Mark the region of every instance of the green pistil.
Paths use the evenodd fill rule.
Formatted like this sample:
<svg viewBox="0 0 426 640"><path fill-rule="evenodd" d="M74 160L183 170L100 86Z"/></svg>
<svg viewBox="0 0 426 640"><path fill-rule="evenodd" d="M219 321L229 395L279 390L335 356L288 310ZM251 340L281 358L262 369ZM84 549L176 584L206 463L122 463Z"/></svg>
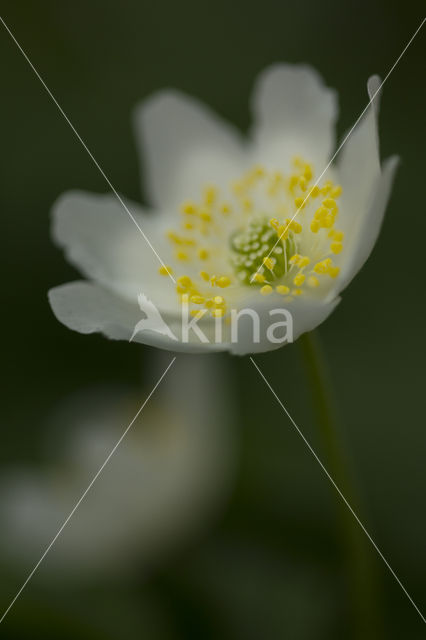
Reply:
<svg viewBox="0 0 426 640"><path fill-rule="evenodd" d="M286 240L279 239L277 233L270 225L268 218L251 221L246 228L233 234L230 241L232 251L231 262L240 283L248 285L257 285L258 283L252 282L252 278L255 273L262 273L268 281L274 281L286 274L289 267L288 261L295 252L295 245L291 232ZM263 265L263 259L269 256L274 262L274 266L270 269Z"/></svg>

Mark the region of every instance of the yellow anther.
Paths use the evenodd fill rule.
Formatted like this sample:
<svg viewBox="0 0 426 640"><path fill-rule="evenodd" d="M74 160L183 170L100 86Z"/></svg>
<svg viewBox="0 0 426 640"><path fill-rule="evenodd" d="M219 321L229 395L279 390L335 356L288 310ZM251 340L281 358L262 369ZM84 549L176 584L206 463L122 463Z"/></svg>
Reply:
<svg viewBox="0 0 426 640"><path fill-rule="evenodd" d="M294 201L295 205L298 209L306 207L305 206L305 198L303 197L296 197Z"/></svg>
<svg viewBox="0 0 426 640"><path fill-rule="evenodd" d="M332 242L330 246L331 251L335 254L339 254L342 250L343 248L343 244L340 242Z"/></svg>
<svg viewBox="0 0 426 640"><path fill-rule="evenodd" d="M201 309L195 309L190 311L190 315L194 317L196 317L200 319L205 315L206 311L207 310Z"/></svg>
<svg viewBox="0 0 426 640"><path fill-rule="evenodd" d="M328 209L332 209L336 207L336 201L332 198L327 198L323 201L322 205Z"/></svg>
<svg viewBox="0 0 426 640"><path fill-rule="evenodd" d="M250 212L251 211L253 207L253 203L251 199L249 198L244 198L242 201L242 205L243 207L246 212Z"/></svg>
<svg viewBox="0 0 426 640"><path fill-rule="evenodd" d="M294 220L290 222L290 228L295 234L301 233L302 229L302 225L296 221Z"/></svg>
<svg viewBox="0 0 426 640"><path fill-rule="evenodd" d="M306 163L304 166L304 176L308 181L312 179L313 173L312 167L310 164Z"/></svg>
<svg viewBox="0 0 426 640"><path fill-rule="evenodd" d="M316 220L312 220L311 225L310 223L310 228L313 233L317 233L319 231L320 227L320 225L318 221Z"/></svg>
<svg viewBox="0 0 426 640"><path fill-rule="evenodd" d="M290 258L289 262L296 265L300 262L298 261L303 257L298 254L295 254Z"/></svg>
<svg viewBox="0 0 426 640"><path fill-rule="evenodd" d="M271 286L269 285L264 285L260 290L261 295L266 296L271 294L273 290Z"/></svg>
<svg viewBox="0 0 426 640"><path fill-rule="evenodd" d="M215 318L222 318L225 314L226 313L225 309L221 308L216 308L211 310L211 315Z"/></svg>
<svg viewBox="0 0 426 640"><path fill-rule="evenodd" d="M164 265L159 267L158 271L160 275L167 276L167 275L171 276L173 272L172 268L169 266Z"/></svg>
<svg viewBox="0 0 426 640"><path fill-rule="evenodd" d="M337 242L342 242L344 239L344 232L342 231L335 230L331 230L328 235L332 238Z"/></svg>
<svg viewBox="0 0 426 640"><path fill-rule="evenodd" d="M293 282L296 286L300 286L304 283L305 279L305 275L303 274L299 274L294 277Z"/></svg>
<svg viewBox="0 0 426 640"><path fill-rule="evenodd" d="M280 225L277 230L277 233L280 239L287 239L287 238L289 234L289 228L287 224L283 225Z"/></svg>
<svg viewBox="0 0 426 640"><path fill-rule="evenodd" d="M264 259L263 257L263 264L270 270L272 270L274 268L275 264L275 260L269 257L265 257Z"/></svg>
<svg viewBox="0 0 426 640"><path fill-rule="evenodd" d="M208 309L212 307L213 305L214 307L214 303L213 299L207 299L205 303L205 307Z"/></svg>
<svg viewBox="0 0 426 640"><path fill-rule="evenodd" d="M210 278L210 282L211 286L215 286L217 282L217 277L216 275L212 275Z"/></svg>
<svg viewBox="0 0 426 640"><path fill-rule="evenodd" d="M183 214L192 215L194 215L197 211L197 206L194 202L190 201L186 201L181 205L180 209Z"/></svg>
<svg viewBox="0 0 426 640"><path fill-rule="evenodd" d="M337 266L332 266L331 268L330 266L327 272L332 278L336 278L339 274L340 272L340 268Z"/></svg>
<svg viewBox="0 0 426 640"><path fill-rule="evenodd" d="M197 254L200 260L206 260L209 256L209 252L205 249L202 248L198 250Z"/></svg>
<svg viewBox="0 0 426 640"><path fill-rule="evenodd" d="M303 160L300 156L294 156L292 160L293 164L295 167L300 169L304 167L305 164Z"/></svg>
<svg viewBox="0 0 426 640"><path fill-rule="evenodd" d="M194 303L195 304L204 304L205 300L206 299L202 296L198 295L192 295L190 298L190 302Z"/></svg>
<svg viewBox="0 0 426 640"><path fill-rule="evenodd" d="M189 258L187 253L183 251L179 251L176 253L176 257L178 260L183 262L188 260Z"/></svg>
<svg viewBox="0 0 426 640"><path fill-rule="evenodd" d="M328 194L331 190L333 186L332 182L330 181L326 181L326 182L320 190L320 192L324 195Z"/></svg>
<svg viewBox="0 0 426 640"><path fill-rule="evenodd" d="M190 238L182 237L179 240L181 245L182 244L189 246L194 246L195 244L195 243L194 239Z"/></svg>
<svg viewBox="0 0 426 640"><path fill-rule="evenodd" d="M313 288L318 287L320 283L319 282L318 278L314 276L310 276L307 280L307 282L308 286Z"/></svg>
<svg viewBox="0 0 426 640"><path fill-rule="evenodd" d="M307 180L305 176L300 176L299 179L299 185L303 192L304 191L305 191L307 187Z"/></svg>
<svg viewBox="0 0 426 640"><path fill-rule="evenodd" d="M316 273L323 274L327 273L329 267L328 263L327 265L325 260L320 262L319 262L314 266L314 270Z"/></svg>
<svg viewBox="0 0 426 640"><path fill-rule="evenodd" d="M318 197L320 193L320 189L317 184L314 187L313 186L309 192L309 196L313 198L314 198Z"/></svg>
<svg viewBox="0 0 426 640"><path fill-rule="evenodd" d="M215 296L213 299L214 304L217 305L223 305L225 303L225 299L221 296Z"/></svg>
<svg viewBox="0 0 426 640"><path fill-rule="evenodd" d="M194 223L189 221L188 221L183 224L183 228L186 230L193 230L195 227Z"/></svg>
<svg viewBox="0 0 426 640"><path fill-rule="evenodd" d="M289 184L289 188L292 193L297 185L298 185L299 181L299 176L297 175L293 175L291 176L290 177Z"/></svg>
<svg viewBox="0 0 426 640"><path fill-rule="evenodd" d="M260 165L257 165L253 167L252 171L252 175L257 178L261 178L265 176L265 171L264 167Z"/></svg>
<svg viewBox="0 0 426 640"><path fill-rule="evenodd" d="M275 218L273 218L269 220L270 227L271 226L276 230L278 229L279 225L279 223L277 219Z"/></svg>
<svg viewBox="0 0 426 640"><path fill-rule="evenodd" d="M322 221L322 225L326 228L330 228L333 226L334 222L334 216L331 214L327 214Z"/></svg>
<svg viewBox="0 0 426 640"><path fill-rule="evenodd" d="M199 274L202 279L207 282L208 280L209 282L210 277L208 273L204 271L200 271L200 273Z"/></svg>
<svg viewBox="0 0 426 640"><path fill-rule="evenodd" d="M204 209L200 211L199 216L204 222L209 222L212 220L212 216L210 212L208 210Z"/></svg>
<svg viewBox="0 0 426 640"><path fill-rule="evenodd" d="M303 268L309 265L310 263L310 258L306 256L303 257L302 256L298 262L298 266L301 268Z"/></svg>
<svg viewBox="0 0 426 640"><path fill-rule="evenodd" d="M322 220L325 216L329 214L329 213L328 209L323 206L321 206L315 211L314 218L316 220Z"/></svg>
<svg viewBox="0 0 426 640"><path fill-rule="evenodd" d="M229 286L231 283L231 281L229 277L227 276L222 276L218 278L216 283L220 288L224 288Z"/></svg>
<svg viewBox="0 0 426 640"><path fill-rule="evenodd" d="M276 288L276 290L279 294L284 295L288 294L290 290L288 286L282 285L278 285Z"/></svg>
<svg viewBox="0 0 426 640"><path fill-rule="evenodd" d="M252 281L255 282L261 283L265 282L265 277L263 274L256 272L253 276Z"/></svg>
<svg viewBox="0 0 426 640"><path fill-rule="evenodd" d="M211 205L216 201L217 195L217 189L213 186L211 185L207 185L204 189L204 200L205 204L210 205Z"/></svg>
<svg viewBox="0 0 426 640"><path fill-rule="evenodd" d="M298 296L302 295L303 291L300 289L293 289L292 291L292 295Z"/></svg>
<svg viewBox="0 0 426 640"><path fill-rule="evenodd" d="M175 244L180 244L181 242L180 238L177 235L173 230L170 230L166 232L166 234L167 238L172 242L177 243Z"/></svg>
<svg viewBox="0 0 426 640"><path fill-rule="evenodd" d="M336 185L336 186L332 188L329 194L331 198L338 198L342 193L342 188L340 185Z"/></svg>
<svg viewBox="0 0 426 640"><path fill-rule="evenodd" d="M220 207L220 213L221 211L222 215L227 216L231 213L232 209L230 205L227 203L223 203Z"/></svg>
<svg viewBox="0 0 426 640"><path fill-rule="evenodd" d="M192 281L190 277L185 275L180 277L177 280L177 284L182 286L183 287L190 288L188 287L192 286Z"/></svg>

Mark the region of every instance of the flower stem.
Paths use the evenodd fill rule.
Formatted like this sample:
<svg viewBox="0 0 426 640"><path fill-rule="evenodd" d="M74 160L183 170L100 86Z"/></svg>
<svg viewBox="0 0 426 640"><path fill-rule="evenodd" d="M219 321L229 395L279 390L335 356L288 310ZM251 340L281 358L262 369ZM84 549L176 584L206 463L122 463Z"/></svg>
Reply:
<svg viewBox="0 0 426 640"><path fill-rule="evenodd" d="M346 451L343 445L339 431L333 391L324 353L318 335L312 332L301 336L299 341L310 387L320 435L325 467L346 499L360 519L364 521L359 509L359 498L355 489ZM354 638L365 640L370 639L378 640L383 636L382 623L379 611L377 579L372 562L372 552L367 539L348 508L338 495L338 506L339 528L349 595L352 606L352 621L350 625Z"/></svg>

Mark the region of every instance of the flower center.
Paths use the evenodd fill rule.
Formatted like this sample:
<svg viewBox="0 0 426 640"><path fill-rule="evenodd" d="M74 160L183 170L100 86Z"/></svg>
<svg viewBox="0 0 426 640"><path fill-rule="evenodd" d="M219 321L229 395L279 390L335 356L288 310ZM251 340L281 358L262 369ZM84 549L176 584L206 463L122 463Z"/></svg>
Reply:
<svg viewBox="0 0 426 640"><path fill-rule="evenodd" d="M176 292L182 302L190 302L192 315L203 317L207 313L218 319L228 315L230 305L241 299L243 288L261 285L257 289L262 297L277 293L290 301L294 296L311 295L312 289L319 288L317 295L321 295L322 287L326 290L328 279L338 277L340 267L334 261L343 250L344 233L334 227L339 211L339 198L343 189L330 180L314 183L313 167L301 158L293 158L294 171L287 175L258 166L252 168L222 191L212 185L206 185L199 201L185 201L180 208L182 217L179 231L169 229L167 233L174 255L174 266L161 266L159 272L163 277L177 271ZM274 218L260 212L269 212Z"/></svg>
<svg viewBox="0 0 426 640"><path fill-rule="evenodd" d="M231 255L230 260L238 279L240 283L248 285L256 285L267 281L274 281L285 275L289 268L289 259L295 254L295 243L292 237L280 238L276 230L272 228L267 217L263 217L249 222L245 229L234 233L230 239Z"/></svg>

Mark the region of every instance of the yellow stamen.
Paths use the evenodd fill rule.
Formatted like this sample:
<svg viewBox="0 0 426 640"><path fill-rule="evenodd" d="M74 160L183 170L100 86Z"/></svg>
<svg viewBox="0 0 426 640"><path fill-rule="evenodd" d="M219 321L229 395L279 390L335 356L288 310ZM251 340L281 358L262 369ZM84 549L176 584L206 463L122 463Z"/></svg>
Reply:
<svg viewBox="0 0 426 640"><path fill-rule="evenodd" d="M336 278L338 276L340 272L340 268L337 266L333 266L328 269L328 273L332 278Z"/></svg>
<svg viewBox="0 0 426 640"><path fill-rule="evenodd" d="M336 186L332 188L329 195L333 198L337 198L341 195L342 191L342 187L340 185L336 185Z"/></svg>
<svg viewBox="0 0 426 640"><path fill-rule="evenodd" d="M273 290L271 286L269 285L264 285L260 290L261 295L266 296L271 294Z"/></svg>
<svg viewBox="0 0 426 640"><path fill-rule="evenodd" d="M209 252L205 249L202 248L198 250L197 254L200 260L204 260L208 259L209 255Z"/></svg>
<svg viewBox="0 0 426 640"><path fill-rule="evenodd" d="M214 318L221 318L225 315L226 311L224 309L220 308L215 308L217 309L212 309L211 314Z"/></svg>
<svg viewBox="0 0 426 640"><path fill-rule="evenodd" d="M276 290L279 294L284 295L288 294L290 290L288 286L282 285L278 285L276 288Z"/></svg>
<svg viewBox="0 0 426 640"><path fill-rule="evenodd" d="M332 198L328 198L323 201L323 206L327 208L328 209L332 209L336 207L336 203L334 199Z"/></svg>
<svg viewBox="0 0 426 640"><path fill-rule="evenodd" d="M177 281L178 284L184 287L188 287L192 286L192 281L190 277L185 275L178 278Z"/></svg>
<svg viewBox="0 0 426 640"><path fill-rule="evenodd" d="M303 268L309 265L310 263L310 261L309 257L305 256L303 258L302 256L298 262L298 266L301 268Z"/></svg>
<svg viewBox="0 0 426 640"><path fill-rule="evenodd" d="M275 264L275 260L269 257L265 257L264 259L263 257L263 263L267 268L271 270L274 268Z"/></svg>
<svg viewBox="0 0 426 640"><path fill-rule="evenodd" d="M180 261L187 261L189 258L187 253L183 251L178 251L176 254L176 258Z"/></svg>
<svg viewBox="0 0 426 640"><path fill-rule="evenodd" d="M182 213L188 215L194 215L197 211L197 207L195 203L191 201L186 201L181 205L181 209L180 207Z"/></svg>
<svg viewBox="0 0 426 640"><path fill-rule="evenodd" d="M228 287L231 283L231 281L229 277L225 276L222 276L218 278L216 283L219 287L223 288Z"/></svg>
<svg viewBox="0 0 426 640"><path fill-rule="evenodd" d="M298 209L304 208L306 203L305 202L305 198L303 197L296 197L294 201L295 204Z"/></svg>
<svg viewBox="0 0 426 640"><path fill-rule="evenodd" d="M332 242L330 246L331 251L335 254L339 254L342 250L343 248L343 244L340 242Z"/></svg>
<svg viewBox="0 0 426 640"><path fill-rule="evenodd" d="M159 267L158 271L160 275L166 276L167 275L171 276L173 273L172 267L164 265L160 267Z"/></svg>

